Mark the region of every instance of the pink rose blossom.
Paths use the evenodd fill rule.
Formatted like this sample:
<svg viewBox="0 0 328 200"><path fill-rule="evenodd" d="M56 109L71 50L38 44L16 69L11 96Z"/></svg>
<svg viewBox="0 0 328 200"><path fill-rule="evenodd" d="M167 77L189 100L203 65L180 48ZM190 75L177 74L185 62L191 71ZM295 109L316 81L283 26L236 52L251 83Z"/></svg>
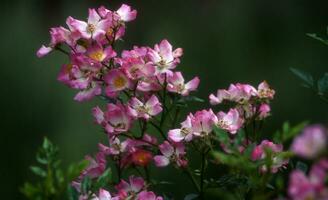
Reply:
<svg viewBox="0 0 328 200"><path fill-rule="evenodd" d="M279 168L284 167L288 162L288 160L284 159L284 160L275 154L282 152L283 150L283 146L280 144L275 144L272 142L267 140L263 140L260 145L257 146L253 149L251 157L253 161L258 160L262 160L266 158L267 157L266 150L271 150L272 152L272 165L270 170L272 173L276 173L277 172ZM264 165L260 167L260 171L263 173L265 173L268 171L267 166Z"/></svg>
<svg viewBox="0 0 328 200"><path fill-rule="evenodd" d="M185 121L181 123L181 128L179 129L173 129L168 132L168 137L171 141L176 142L186 141L187 142L191 141L193 138L193 127L191 121L191 119L188 115Z"/></svg>
<svg viewBox="0 0 328 200"><path fill-rule="evenodd" d="M317 157L323 150L325 150L327 142L327 133L324 127L323 127L319 125L313 125L308 127L307 127L303 130L302 134L296 137L293 142L291 146L291 150L297 155L305 158L310 159Z"/></svg>
<svg viewBox="0 0 328 200"><path fill-rule="evenodd" d="M87 39L97 39L100 37L105 35L106 33L107 28L111 25L111 21L107 19L101 19L101 17L100 17L95 9L89 9L89 13L88 20L87 22L77 20L71 17L68 17L67 22L67 24L72 32L80 34L81 37Z"/></svg>
<svg viewBox="0 0 328 200"><path fill-rule="evenodd" d="M93 109L93 113L97 123L98 123L103 126L103 127L109 135L113 134L118 134L124 132L125 132L130 129L132 121L131 117L127 114L127 109L124 105L120 104L115 104L111 103L107 105L107 111L103 112L97 107Z"/></svg>
<svg viewBox="0 0 328 200"><path fill-rule="evenodd" d="M217 124L220 128L225 130L231 133L232 134L236 134L238 130L242 127L243 123L243 119L241 118L237 109L230 109L228 113L225 113L221 111L217 114L218 122Z"/></svg>
<svg viewBox="0 0 328 200"><path fill-rule="evenodd" d="M325 178L327 174L328 165L328 161L324 159L325 160L321 160L313 165L308 176L305 175L303 171L298 170L294 170L290 175L289 180L288 192L289 196L292 200L301 200L314 199L323 200L328 199L328 189L325 185Z"/></svg>
<svg viewBox="0 0 328 200"><path fill-rule="evenodd" d="M105 75L104 80L107 85L106 90L106 95L110 97L116 97L118 92L126 89L131 87L131 83L128 77L119 69L114 69L110 71Z"/></svg>
<svg viewBox="0 0 328 200"><path fill-rule="evenodd" d="M275 92L274 90L270 88L270 87L266 81L263 81L263 82L259 84L258 89L258 97L263 99L264 98L269 99L273 99Z"/></svg>
<svg viewBox="0 0 328 200"><path fill-rule="evenodd" d="M207 110L204 110L198 111L193 115L194 114L189 114L191 121L193 131L193 135L197 136L202 137L209 135L213 130L213 126L218 122L217 116L215 115L211 109Z"/></svg>
<svg viewBox="0 0 328 200"><path fill-rule="evenodd" d="M200 81L198 77L193 78L192 80L186 83L185 82L181 72L174 72L173 74L168 76L168 82L167 89L168 91L180 94L183 96L185 96L189 95L189 92L194 91L197 89Z"/></svg>
<svg viewBox="0 0 328 200"><path fill-rule="evenodd" d="M172 49L172 45L166 40L162 40L160 43L155 45L154 49L149 49L148 56L150 60L156 67L156 74L161 74L165 73L169 74L173 72L171 70L175 68L178 63L180 62L179 58L182 54L182 50L179 48L173 51Z"/></svg>
<svg viewBox="0 0 328 200"><path fill-rule="evenodd" d="M162 108L161 104L158 99L155 95L153 95L144 103L135 97L132 97L130 101L129 100L129 105L128 109L131 116L138 118L142 118L146 120L150 119L150 118L155 116L158 114L162 111Z"/></svg>
<svg viewBox="0 0 328 200"><path fill-rule="evenodd" d="M160 152L161 150L162 155L158 155L154 157L155 165L158 167L164 167L168 165L169 165L170 162L174 162L178 167L186 167L188 163L188 162L184 157L186 153L185 150L185 146L181 143L174 143L170 144L168 141L164 141L164 143L160 145L159 146Z"/></svg>

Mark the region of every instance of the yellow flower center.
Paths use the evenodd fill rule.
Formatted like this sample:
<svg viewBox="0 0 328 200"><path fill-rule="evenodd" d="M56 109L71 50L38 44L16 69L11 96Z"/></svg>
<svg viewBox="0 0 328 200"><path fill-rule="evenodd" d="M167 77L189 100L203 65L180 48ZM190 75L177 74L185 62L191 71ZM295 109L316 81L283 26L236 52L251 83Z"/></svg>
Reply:
<svg viewBox="0 0 328 200"><path fill-rule="evenodd" d="M94 33L94 32L96 29L95 25L93 24L88 24L87 27L87 32L91 34Z"/></svg>
<svg viewBox="0 0 328 200"><path fill-rule="evenodd" d="M104 57L104 54L102 50L98 50L100 51L96 51L89 54L89 57L92 59L100 62L103 61Z"/></svg>
<svg viewBox="0 0 328 200"><path fill-rule="evenodd" d="M126 81L124 77L120 76L116 77L113 81L113 84L115 88L122 88L126 85Z"/></svg>

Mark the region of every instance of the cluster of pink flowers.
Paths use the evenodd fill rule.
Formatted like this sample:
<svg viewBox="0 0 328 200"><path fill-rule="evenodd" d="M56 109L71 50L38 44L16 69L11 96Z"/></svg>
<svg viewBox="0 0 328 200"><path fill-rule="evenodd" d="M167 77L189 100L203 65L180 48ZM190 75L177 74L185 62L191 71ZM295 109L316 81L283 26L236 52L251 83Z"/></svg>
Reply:
<svg viewBox="0 0 328 200"><path fill-rule="evenodd" d="M158 167L165 167L170 164L181 170L191 171L187 154L189 147L199 151L205 160L208 153L223 150L223 154L239 154L243 157L245 149L250 149L246 159L252 164L259 163L259 174L274 174L287 166L289 159L281 156L284 152L283 145L274 143L268 140L259 140L256 123L267 118L271 113L270 101L274 98L275 92L265 80L256 88L251 85L238 83L230 85L228 89L219 89L216 94L209 94L209 101L212 106L227 103L231 106L226 110L205 109L189 113L183 120L178 127L174 127L179 118L179 107L178 102L186 102L191 92L197 90L200 81L198 76L186 82L181 72L176 70L184 51L180 48L173 49L172 45L165 39L151 47L145 46L141 47L135 46L130 50L123 50L120 54L115 48L115 44L125 35L126 23L135 19L138 12L127 5L123 4L118 10L112 11L102 7L95 9L89 9L89 14L87 22L68 17L66 21L68 28L60 27L50 29L51 40L48 46L42 46L36 54L40 57L44 56L55 50L66 53L69 61L62 66L57 79L69 87L79 91L74 98L77 102L90 100L96 96L106 101L105 109L98 105L92 109L94 120L104 131L108 139L107 144L99 143L98 147L99 151L94 158L87 156L88 166L72 184L80 194L80 199L109 200L122 200L126 199L143 200L162 200L163 198L150 191L152 184L148 178L147 169L152 164ZM326 160L322 160L313 167L308 177L301 171L295 171L290 175L289 196L293 199L317 198L327 199L328 193L324 183L324 179L328 165ZM294 154L307 159L317 158L327 145L327 132L323 127L315 125L307 128L292 143L291 150ZM118 168L118 180L105 187L95 191L82 191L81 186L86 177L95 181L106 172L109 167L109 161ZM120 173L129 168L136 170L141 176L139 169L145 170L145 179L131 175L128 182L124 180L125 176ZM247 132L247 127L252 124L251 132ZM237 150L229 148L233 142ZM203 160L202 169L207 164ZM205 182L202 175L201 186ZM221 139L219 134L225 134ZM204 193L201 187L199 193ZM175 111L175 116L170 115ZM240 141L235 143L238 137ZM253 169L258 170L257 166Z"/></svg>
<svg viewBox="0 0 328 200"><path fill-rule="evenodd" d="M160 196L156 196L155 192L149 191L147 190L147 186L144 181L143 178L139 177L130 176L129 178L129 182L125 181L126 180L121 180L120 183L115 186L115 189L118 191L112 195L111 196L110 192L102 188L100 188L98 194L86 194L80 195L79 200L89 200L87 199L96 200L123 200L127 199L144 200L162 200L164 199Z"/></svg>
<svg viewBox="0 0 328 200"><path fill-rule="evenodd" d="M328 199L328 187L325 186L327 174L328 166L328 160L323 159L313 165L308 175L306 175L303 171L299 170L294 170L290 175L289 185L288 190L288 194L292 200L303 200L314 199L323 200Z"/></svg>
<svg viewBox="0 0 328 200"><path fill-rule="evenodd" d="M223 89L219 89L216 95L212 93L209 97L211 105L217 105L226 102L231 102L236 103L236 108L239 112L240 116L247 120L253 118L261 120L269 116L271 109L268 102L274 98L275 91L272 89L270 87L266 81L259 84L257 89L252 86L248 84L241 84L239 83L235 84L231 84L227 90Z"/></svg>

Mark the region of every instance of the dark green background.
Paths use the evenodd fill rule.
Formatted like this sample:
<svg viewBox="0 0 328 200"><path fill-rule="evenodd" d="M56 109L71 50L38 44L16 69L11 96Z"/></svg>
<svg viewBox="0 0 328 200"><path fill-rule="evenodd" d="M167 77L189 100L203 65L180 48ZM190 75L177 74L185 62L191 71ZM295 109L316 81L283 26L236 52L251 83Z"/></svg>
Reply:
<svg viewBox="0 0 328 200"><path fill-rule="evenodd" d="M276 97L272 105L273 115L266 125L266 134L270 135L275 130L286 120L296 123L308 119L314 122L327 123L327 106L309 91L300 87L299 82L289 71L289 67L296 67L304 69L318 76L328 70L327 47L305 36L309 32L315 32L325 35L328 22L328 0L198 0L188 1L168 0L164 1L152 0L136 0L134 1L124 1L138 10L137 20L128 24L125 46L129 48L133 45L151 45L166 37L176 47L183 47L185 52L179 69L183 71L188 79L197 74L202 81L197 95L207 99L208 94L233 82L244 82L256 84L265 79L276 89ZM1 60L0 77L1 88L0 121L1 138L0 199L21 199L18 189L24 180L31 177L28 167L34 160L34 155L44 136L48 137L60 146L64 164L82 159L85 154L95 151L101 134L99 126L94 125L90 111L95 102L81 104L73 101L74 92L57 82L56 78L60 65L66 62L66 58L57 53L43 59L36 59L35 52L41 44L49 42L48 29L53 26L64 25L66 17L70 15L83 20L87 17L87 7L97 7L102 4L112 8L118 8L120 1L81 0L76 1L50 0L27 0L15 1L1 0L0 56ZM197 104L192 109L209 106ZM168 170L162 170L163 177L167 174ZM182 183L189 180L179 178Z"/></svg>

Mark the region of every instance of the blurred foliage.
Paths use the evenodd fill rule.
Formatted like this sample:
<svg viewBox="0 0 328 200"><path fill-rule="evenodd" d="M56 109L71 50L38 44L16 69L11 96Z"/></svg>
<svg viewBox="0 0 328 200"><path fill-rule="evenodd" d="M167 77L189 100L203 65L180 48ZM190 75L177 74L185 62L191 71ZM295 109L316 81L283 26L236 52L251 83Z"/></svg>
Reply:
<svg viewBox="0 0 328 200"><path fill-rule="evenodd" d="M38 165L36 166L31 166L30 169L35 175L39 177L39 181L35 183L26 182L21 189L22 193L29 199L34 200L46 200L77 199L76 192L71 185L71 181L78 177L83 169L88 165L88 161L84 161L77 164L73 164L69 166L67 170L64 171L60 166L61 162L58 157L58 147L54 145L45 137L42 146L37 153L36 158Z"/></svg>

